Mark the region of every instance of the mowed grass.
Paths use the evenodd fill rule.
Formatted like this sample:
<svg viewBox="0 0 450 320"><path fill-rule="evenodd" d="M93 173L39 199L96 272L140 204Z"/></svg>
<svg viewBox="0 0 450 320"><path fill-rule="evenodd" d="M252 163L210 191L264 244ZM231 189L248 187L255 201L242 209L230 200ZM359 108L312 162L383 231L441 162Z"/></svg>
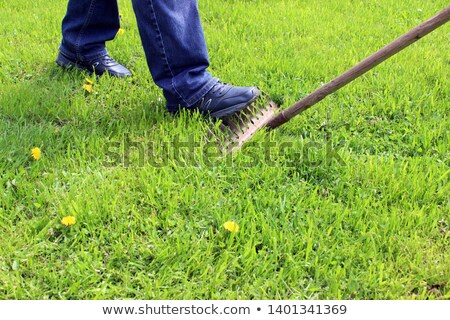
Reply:
<svg viewBox="0 0 450 320"><path fill-rule="evenodd" d="M450 205L449 24L442 27L276 131L258 135L249 147L232 157L213 157L214 149L205 140L209 123L197 114L167 115L160 90L154 85L147 68L130 1L119 0L124 33L107 45L111 54L134 71L133 79L93 78L93 92L89 95L82 87L88 74L61 71L54 62L60 39L60 21L65 13L66 1L0 1L0 299L446 299L450 298ZM447 1L340 0L314 1L269 0L200 0L200 8L210 53L212 73L228 83L259 86L285 108L376 50L446 7ZM237 221L241 230L231 234L222 227L225 221ZM65 216L76 216L76 224L66 228L60 221ZM37 162L30 157L33 146L42 149L42 158ZM177 140L184 147L174 153Z"/></svg>

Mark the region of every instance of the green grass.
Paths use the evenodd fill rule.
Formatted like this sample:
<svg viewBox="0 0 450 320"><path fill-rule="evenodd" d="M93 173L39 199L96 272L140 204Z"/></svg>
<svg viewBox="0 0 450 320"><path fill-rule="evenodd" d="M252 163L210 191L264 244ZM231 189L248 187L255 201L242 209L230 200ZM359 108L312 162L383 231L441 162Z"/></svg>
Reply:
<svg viewBox="0 0 450 320"><path fill-rule="evenodd" d="M264 148L253 148L266 142L265 134L259 134L248 148L233 157L208 159L204 154L207 122L197 114L172 117L166 113L162 94L152 81L146 65L130 1L119 0L125 33L107 45L113 56L134 70L134 78L121 80L104 77L94 80L94 93L86 94L82 88L86 74L61 71L54 62L60 39L60 20L65 12L66 1L0 1L0 248L0 299L450 299L450 147L449 25L442 27L268 136L273 143L292 143L285 151L274 149L269 160ZM259 86L285 108L387 43L444 8L448 1L378 1L202 0L200 7L211 58L211 72L228 83ZM163 144L176 141L194 139L199 145L193 150L184 147L179 157L168 156ZM118 164L115 154L125 147L126 138L142 149L131 148L128 165ZM241 227L236 235L224 231L223 222L234 219ZM61 224L62 216L75 215L78 222L69 228ZM34 161L29 150L40 146L43 159ZM331 149L343 160L325 155Z"/></svg>

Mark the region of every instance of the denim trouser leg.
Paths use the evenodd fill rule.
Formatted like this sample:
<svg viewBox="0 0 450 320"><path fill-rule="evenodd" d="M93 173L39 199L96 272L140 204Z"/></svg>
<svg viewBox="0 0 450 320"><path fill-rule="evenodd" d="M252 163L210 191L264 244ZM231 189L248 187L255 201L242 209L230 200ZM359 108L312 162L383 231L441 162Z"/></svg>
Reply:
<svg viewBox="0 0 450 320"><path fill-rule="evenodd" d="M105 42L114 38L120 26L118 7L117 0L69 0L67 11L62 23L62 31L63 39L60 47L60 51L67 56L73 59L84 61L88 61L107 54L105 46Z"/></svg>
<svg viewBox="0 0 450 320"><path fill-rule="evenodd" d="M151 74L156 84L163 89L169 111L175 111L178 106L188 107L193 105L217 83L218 79L213 78L207 70L209 63L208 53L198 10L198 0L133 0L133 5L142 42Z"/></svg>

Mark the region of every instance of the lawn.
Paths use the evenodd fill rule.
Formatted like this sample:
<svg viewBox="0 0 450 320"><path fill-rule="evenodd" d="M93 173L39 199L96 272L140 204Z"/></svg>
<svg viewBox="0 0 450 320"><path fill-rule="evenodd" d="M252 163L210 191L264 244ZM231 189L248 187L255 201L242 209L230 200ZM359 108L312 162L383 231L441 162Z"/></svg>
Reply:
<svg viewBox="0 0 450 320"><path fill-rule="evenodd" d="M148 71L130 0L119 0L123 32L107 45L111 55L134 71L131 79L96 78L80 72L64 72L54 63L59 47L61 22L68 1L0 0L0 299L450 299L450 77L449 44L450 24L442 27L282 127L268 134L261 132L241 153L220 157L206 138L211 122L196 114L168 115L161 91L155 86ZM211 58L211 73L228 83L259 86L284 109L448 5L447 1L339 0L200 0L200 9ZM229 220L239 224L239 232L228 232L223 225ZM62 224L62 218L74 215L76 222L68 227ZM40 160L33 159L30 151L37 146L42 152ZM91 94L82 86L93 81Z"/></svg>

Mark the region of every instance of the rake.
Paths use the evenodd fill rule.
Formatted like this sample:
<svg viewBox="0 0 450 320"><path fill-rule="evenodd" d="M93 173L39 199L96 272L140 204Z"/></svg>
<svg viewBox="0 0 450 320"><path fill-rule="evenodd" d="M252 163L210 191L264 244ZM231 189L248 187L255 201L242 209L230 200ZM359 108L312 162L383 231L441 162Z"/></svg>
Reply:
<svg viewBox="0 0 450 320"><path fill-rule="evenodd" d="M353 67L334 79L319 88L310 94L283 111L266 95L264 95L254 103L247 107L243 110L236 114L223 118L219 128L226 134L225 144L221 146L228 152L232 152L237 150L259 130L263 128L274 129L282 125L301 113L362 75L384 61L444 24L450 20L450 5L438 14L401 36L392 42L357 64Z"/></svg>

